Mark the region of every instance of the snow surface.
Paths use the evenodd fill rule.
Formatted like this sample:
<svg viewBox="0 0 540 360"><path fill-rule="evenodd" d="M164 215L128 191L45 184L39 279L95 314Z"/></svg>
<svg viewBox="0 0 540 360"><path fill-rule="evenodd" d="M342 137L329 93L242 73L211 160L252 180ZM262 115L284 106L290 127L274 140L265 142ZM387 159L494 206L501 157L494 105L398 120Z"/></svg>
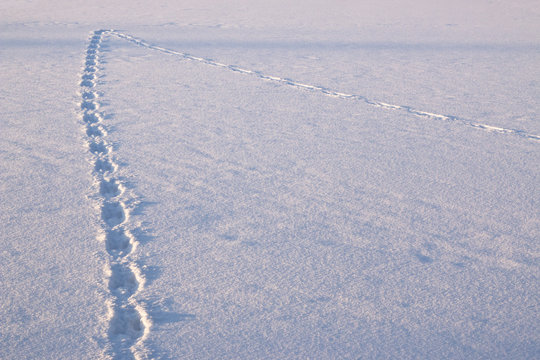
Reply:
<svg viewBox="0 0 540 360"><path fill-rule="evenodd" d="M540 7L536 1L307 1L157 1L153 2L21 1L4 0L0 5L0 287L0 359L286 359L431 358L531 359L540 357L539 299L540 177Z"/></svg>

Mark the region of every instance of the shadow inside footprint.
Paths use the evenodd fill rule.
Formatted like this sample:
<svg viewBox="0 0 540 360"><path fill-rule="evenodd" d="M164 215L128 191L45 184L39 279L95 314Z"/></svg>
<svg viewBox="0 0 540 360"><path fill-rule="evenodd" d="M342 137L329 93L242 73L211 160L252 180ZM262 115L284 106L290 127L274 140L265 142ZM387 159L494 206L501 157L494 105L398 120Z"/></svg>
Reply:
<svg viewBox="0 0 540 360"><path fill-rule="evenodd" d="M84 110L96 110L98 105L91 101L83 101L81 104L81 109Z"/></svg>
<svg viewBox="0 0 540 360"><path fill-rule="evenodd" d="M128 348L132 344L142 335L143 327L140 315L134 307L130 305L118 306L114 309L114 314L110 322L109 336L114 344L123 348Z"/></svg>
<svg viewBox="0 0 540 360"><path fill-rule="evenodd" d="M112 172L114 169L112 163L107 159L97 159L95 163L95 164L94 168L96 172L104 173L105 172Z"/></svg>
<svg viewBox="0 0 540 360"><path fill-rule="evenodd" d="M99 122L100 122L100 118L94 113L87 113L83 115L83 121L89 124L93 124Z"/></svg>
<svg viewBox="0 0 540 360"><path fill-rule="evenodd" d="M95 93L89 91L85 91L87 92L82 93L82 98L86 100L96 99L94 98L96 97Z"/></svg>
<svg viewBox="0 0 540 360"><path fill-rule="evenodd" d="M117 258L122 257L128 254L131 250L132 246L130 237L126 235L125 231L122 229L108 231L106 235L106 246L108 253Z"/></svg>
<svg viewBox="0 0 540 360"><path fill-rule="evenodd" d="M133 272L127 265L123 264L114 264L111 268L111 276L109 280L109 288L114 292L118 293L118 295L122 295L129 296L136 292L139 286L139 283Z"/></svg>
<svg viewBox="0 0 540 360"><path fill-rule="evenodd" d="M86 132L87 136L92 137L100 137L104 136L104 134L102 130L97 126L88 126L86 130Z"/></svg>
<svg viewBox="0 0 540 360"><path fill-rule="evenodd" d="M109 203L105 203L102 208L102 217L105 222L111 227L113 227L122 223L125 221L125 212L124 208L121 203L117 202L111 202Z"/></svg>
<svg viewBox="0 0 540 360"><path fill-rule="evenodd" d="M87 87L90 88L95 86L94 82L90 80L84 80L79 84L83 87Z"/></svg>
<svg viewBox="0 0 540 360"><path fill-rule="evenodd" d="M119 195L121 191L120 192L120 187L116 180L115 179L111 179L109 180L103 179L100 184L100 194L105 197L108 198L114 197Z"/></svg>
<svg viewBox="0 0 540 360"><path fill-rule="evenodd" d="M96 155L103 155L108 153L108 150L104 143L99 142L95 142L93 141L89 143L89 151Z"/></svg>

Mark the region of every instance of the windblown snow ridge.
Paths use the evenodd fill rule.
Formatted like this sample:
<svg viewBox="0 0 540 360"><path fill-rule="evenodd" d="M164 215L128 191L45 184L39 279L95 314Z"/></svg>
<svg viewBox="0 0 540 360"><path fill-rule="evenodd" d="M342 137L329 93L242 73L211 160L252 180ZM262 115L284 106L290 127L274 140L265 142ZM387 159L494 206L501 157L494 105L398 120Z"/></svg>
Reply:
<svg viewBox="0 0 540 360"><path fill-rule="evenodd" d="M144 308L136 301L135 296L144 285L144 278L136 262L131 257L138 243L130 228L129 211L125 189L117 174L118 165L114 159L113 149L107 141L107 131L103 124L103 114L99 110L98 92L94 90L99 70L100 54L100 46L104 32L100 30L92 33L86 52L80 86L81 99L80 108L80 115L84 124L88 151L92 154L94 166L93 174L97 192L96 197L101 211L102 225L98 239L104 241L109 260L106 283L107 290L111 296L108 318L108 332L105 336L109 343L106 350L113 359L137 359L145 356L144 341L148 335L151 324Z"/></svg>
<svg viewBox="0 0 540 360"><path fill-rule="evenodd" d="M514 135L531 140L540 141L540 135L531 134L523 130L499 127L481 123L452 115L445 115L416 109L406 105L398 105L386 103L381 101L373 100L361 95L343 93L319 86L306 84L289 79L264 74L260 72L246 69L233 65L228 65L209 59L195 56L185 53L150 44L143 40L115 30L105 30L103 31L117 37L131 42L139 46L158 51L168 54L178 56L182 58L199 62L212 66L224 68L239 73L255 76L263 80L272 81L299 89L320 92L328 96L361 101L369 105L389 110L398 110L407 112L419 117L435 120L442 120L460 123L469 127L486 131Z"/></svg>

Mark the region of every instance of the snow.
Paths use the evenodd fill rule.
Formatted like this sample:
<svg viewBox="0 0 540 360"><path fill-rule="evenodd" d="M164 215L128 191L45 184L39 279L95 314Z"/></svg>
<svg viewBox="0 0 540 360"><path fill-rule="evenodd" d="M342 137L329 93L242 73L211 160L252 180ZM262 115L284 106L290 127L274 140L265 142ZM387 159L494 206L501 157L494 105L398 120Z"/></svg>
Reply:
<svg viewBox="0 0 540 360"><path fill-rule="evenodd" d="M443 1L241 1L123 2L113 5L103 1L4 1L0 6L0 192L0 285L0 359L92 359L441 358L536 358L540 356L539 320L540 197L539 184L540 143L539 102L540 56L538 38L540 9L535 2Z"/></svg>

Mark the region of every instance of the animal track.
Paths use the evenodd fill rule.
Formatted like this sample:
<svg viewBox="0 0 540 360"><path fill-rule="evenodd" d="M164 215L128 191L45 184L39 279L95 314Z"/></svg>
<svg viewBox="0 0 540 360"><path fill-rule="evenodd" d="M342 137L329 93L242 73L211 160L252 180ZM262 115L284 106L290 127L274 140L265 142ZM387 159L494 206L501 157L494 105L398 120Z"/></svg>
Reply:
<svg viewBox="0 0 540 360"><path fill-rule="evenodd" d="M99 126L91 124L88 124L86 131L87 136L90 137L102 137L106 134L104 132Z"/></svg>
<svg viewBox="0 0 540 360"><path fill-rule="evenodd" d="M102 142L98 141L92 141L94 142L90 142L89 147L90 152L97 155L104 155L108 153L108 149L106 145Z"/></svg>
<svg viewBox="0 0 540 360"><path fill-rule="evenodd" d="M96 77L97 76L93 73L85 73L87 74L83 74L82 79L85 80L94 80Z"/></svg>
<svg viewBox="0 0 540 360"><path fill-rule="evenodd" d="M139 335L142 332L143 328L140 317L136 309L132 306L126 306L121 308L116 311L111 322L112 324L110 331L111 335L128 335L128 338L132 338Z"/></svg>
<svg viewBox="0 0 540 360"><path fill-rule="evenodd" d="M111 266L111 275L109 279L109 287L112 292L116 292L120 295L125 295L130 296L136 292L139 286L139 283L133 271L126 264L118 263Z"/></svg>
<svg viewBox="0 0 540 360"><path fill-rule="evenodd" d="M93 91L98 77L100 45L104 31L95 31L92 36L86 52L80 84L81 90L80 113L87 137L87 147L89 152L93 157L94 165L93 176L99 187L100 206L103 230L105 234L105 244L106 250L110 257L110 272L107 278L107 287L112 298L111 309L112 313L109 322L109 329L106 336L111 344L112 352L111 357L117 359L133 358L137 350L144 347L143 341L151 325L146 312L142 306L138 305L134 297L139 290L144 284L144 279L136 263L132 258L133 252L137 245L137 240L129 230L129 212L125 205L126 198L123 185L116 174L117 168L113 158L112 148L108 144L106 140L107 133L101 124L103 120L103 115L99 110L99 105L97 93Z"/></svg>
<svg viewBox="0 0 540 360"><path fill-rule="evenodd" d="M94 87L94 82L92 80L84 79L82 79L84 80L80 82L82 83L80 83L82 87L86 87L90 88Z"/></svg>
<svg viewBox="0 0 540 360"><path fill-rule="evenodd" d="M83 101L81 104L81 109L84 110L96 110L98 105L95 103L91 101Z"/></svg>
<svg viewBox="0 0 540 360"><path fill-rule="evenodd" d="M108 33L117 37L128 41L145 48L180 57L186 59L203 63L211 66L223 68L231 71L258 77L263 80L271 81L299 89L304 90L319 92L331 97L360 101L369 105L388 110L395 110L408 112L416 116L433 120L445 120L455 122L476 129L492 132L514 135L531 140L540 141L540 135L532 134L522 130L498 127L480 123L453 115L445 115L419 110L406 105L396 105L370 99L364 96L355 94L349 94L332 90L319 86L311 85L288 79L264 74L260 72L241 68L237 66L224 64L213 60L194 56L189 54L153 45L145 41L115 30L109 30Z"/></svg>
<svg viewBox="0 0 540 360"><path fill-rule="evenodd" d="M451 121L481 130L515 135L531 140L540 141L540 136L523 131L492 126L450 115L444 115L418 110L405 105L396 105L369 99L361 95L344 93L318 86L311 85L284 78L264 74L260 72L241 68L234 65L229 65L150 44L134 37L114 30L98 30L92 34L83 59L82 74L80 80L80 114L87 138L87 148L93 159L94 167L93 172L94 178L99 187L98 193L102 220L102 227L100 234L105 234L105 247L110 259L110 272L106 280L108 290L112 299L110 310L109 328L105 336L111 344L112 352L109 357L116 359L133 358L139 349L144 351L144 341L148 334L151 326L147 312L136 300L136 295L144 285L144 279L136 263L132 258L138 243L130 230L129 213L125 205L127 199L123 185L118 176L113 150L106 142L107 133L103 125L103 114L99 111L98 93L94 91L96 86L100 68L100 46L104 35L113 35L142 47L246 75L255 76L262 80L274 82L301 90L318 92L331 97L360 101L369 105L383 109L408 112L416 116L437 120ZM417 254L418 261L427 264L434 260L422 254Z"/></svg>
<svg viewBox="0 0 540 360"><path fill-rule="evenodd" d="M95 93L86 91L82 93L82 98L85 100L94 99L96 98L96 94Z"/></svg>
<svg viewBox="0 0 540 360"><path fill-rule="evenodd" d="M112 228L117 225L122 224L126 219L126 211L122 203L117 202L107 203L107 202L103 204L102 211L102 217L105 222L108 226Z"/></svg>
<svg viewBox="0 0 540 360"><path fill-rule="evenodd" d="M101 122L101 120L100 116L95 113L85 113L83 116L83 121L89 124L93 124L96 123ZM88 109L83 109L86 110Z"/></svg>
<svg viewBox="0 0 540 360"><path fill-rule="evenodd" d="M132 242L134 241L132 237L127 235L125 229L115 229L113 230L109 230L106 235L106 244L107 250L112 257L116 258L123 257L131 252L133 247Z"/></svg>
<svg viewBox="0 0 540 360"><path fill-rule="evenodd" d="M99 173L112 172L114 171L114 167L110 160L108 159L98 159L100 158L96 159L94 168L95 172Z"/></svg>
<svg viewBox="0 0 540 360"><path fill-rule="evenodd" d="M116 180L112 179L108 180L106 179L102 179L100 183L100 193L103 197L108 198L114 197L118 196L121 192L121 186Z"/></svg>
<svg viewBox="0 0 540 360"><path fill-rule="evenodd" d="M134 357L131 349L137 343L137 339L143 337L145 330L145 325L141 317L140 311L137 307L130 304L113 304L113 315L110 321L110 327L108 332L108 336L113 345L114 359L131 359Z"/></svg>
<svg viewBox="0 0 540 360"><path fill-rule="evenodd" d="M83 59L82 74L80 80L80 115L85 128L88 150L93 158L94 165L93 176L99 187L98 193L101 208L102 226L100 234L105 233L105 246L110 258L110 272L107 279L107 287L112 298L109 328L106 335L113 351L110 357L117 359L133 358L138 350L144 350L144 341L151 327L147 312L136 300L136 295L144 285L144 278L132 256L138 242L129 230L130 224L128 210L125 205L127 198L118 175L112 147L107 146L106 132L102 125L103 115L99 109L98 94L93 90L96 86L100 68L100 45L104 35L113 35L142 47L243 74L257 77L262 80L274 82L301 90L318 92L328 96L359 101L382 109L403 111L421 117L437 120L448 120L481 130L515 135L531 140L540 141L540 136L515 129L500 128L450 115L444 115L418 110L405 105L396 105L369 99L361 95L344 93L318 86L306 84L289 79L268 75L259 72L217 62L213 60L194 56L173 50L153 45L129 35L113 30L97 30L92 34ZM416 255L421 262L428 263L432 258Z"/></svg>

